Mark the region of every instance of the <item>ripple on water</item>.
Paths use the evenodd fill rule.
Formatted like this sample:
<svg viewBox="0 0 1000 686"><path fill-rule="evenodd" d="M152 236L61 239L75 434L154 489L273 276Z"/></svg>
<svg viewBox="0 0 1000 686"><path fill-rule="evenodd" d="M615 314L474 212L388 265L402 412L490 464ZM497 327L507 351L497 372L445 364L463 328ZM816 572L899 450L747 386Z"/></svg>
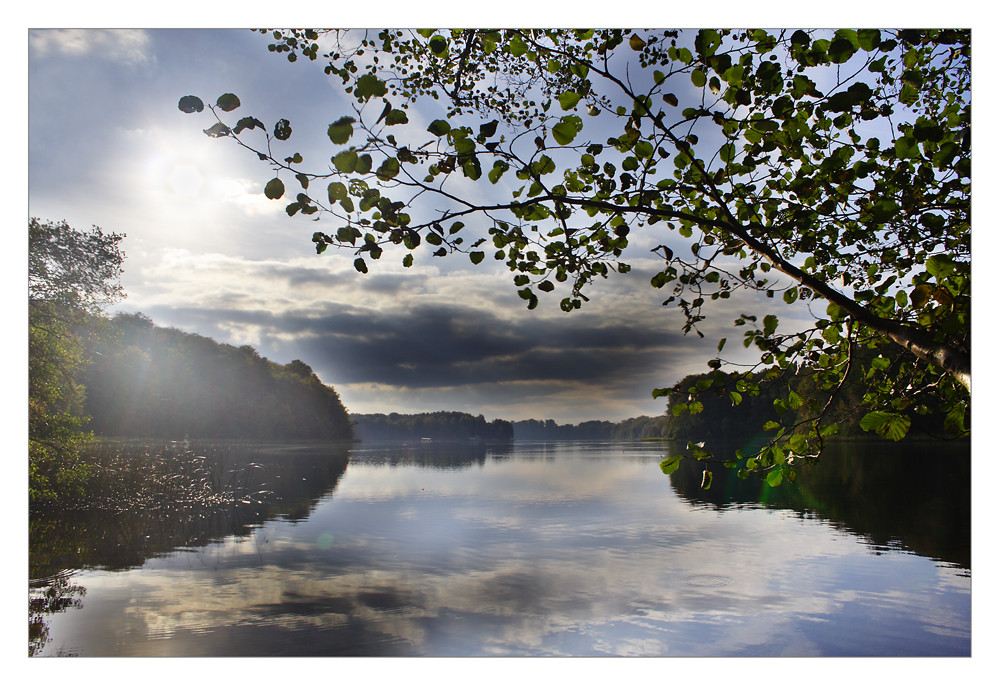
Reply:
<svg viewBox="0 0 1000 686"><path fill-rule="evenodd" d="M683 579L686 585L700 587L719 587L728 585L733 582L732 578L727 576L708 574L697 574L687 576Z"/></svg>

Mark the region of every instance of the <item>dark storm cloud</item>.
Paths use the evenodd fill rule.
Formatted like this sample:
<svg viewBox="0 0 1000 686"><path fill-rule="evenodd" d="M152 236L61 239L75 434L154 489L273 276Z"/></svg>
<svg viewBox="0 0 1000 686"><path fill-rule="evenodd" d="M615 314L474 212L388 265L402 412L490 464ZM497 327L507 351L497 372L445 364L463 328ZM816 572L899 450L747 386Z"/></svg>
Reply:
<svg viewBox="0 0 1000 686"><path fill-rule="evenodd" d="M521 316L512 321L488 311L450 304L422 304L390 311L331 303L321 312L294 312L276 313L263 310L226 310L183 307L149 313L155 318L182 322L203 332L222 323L227 327L253 327L260 332L262 352L273 346L308 362L322 377L341 383L372 383L413 388L434 388L516 381L566 381L600 384L643 374L683 341L681 335L637 318L633 323L607 322L595 313L553 318ZM293 338L293 343L277 344L281 338Z"/></svg>

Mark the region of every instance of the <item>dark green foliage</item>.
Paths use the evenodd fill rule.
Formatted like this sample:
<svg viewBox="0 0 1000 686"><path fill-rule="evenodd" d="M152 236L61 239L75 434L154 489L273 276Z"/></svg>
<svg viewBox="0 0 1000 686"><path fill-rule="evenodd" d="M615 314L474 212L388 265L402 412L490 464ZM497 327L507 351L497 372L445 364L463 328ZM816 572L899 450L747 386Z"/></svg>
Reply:
<svg viewBox="0 0 1000 686"><path fill-rule="evenodd" d="M419 440L423 438L451 441L459 440L508 441L513 439L514 431L511 423L498 418L488 423L482 415L474 416L467 413L442 411L437 412L414 414L359 414L351 415L357 437L364 441L399 440Z"/></svg>
<svg viewBox="0 0 1000 686"><path fill-rule="evenodd" d="M421 235L435 258L462 251L481 259L483 242L510 271L519 297L533 310L559 284L570 292L558 302L566 313L582 307L589 283L630 268L621 259L635 232L656 232L664 268L650 280L653 288L671 288L663 304L680 308L684 332L697 334L711 304L746 289L773 298L755 312L736 318L745 346L760 356L750 373L774 380L806 367L815 393L826 397L806 431L780 433L788 418L801 411L804 399L788 390L771 402L776 441L755 457L772 482L795 477L787 462L819 453L836 424L830 420L850 376L865 386L857 395L866 412L852 421L885 437L901 438L933 397L953 429L964 427L971 396L971 35L962 30L572 30L389 29L363 32L327 32L335 47L324 56L325 72L357 100L349 160L335 150L334 171L316 168L310 177L338 177L360 202L323 208L341 228L311 233L318 253L333 245L352 251L366 272L391 244L415 251ZM318 60L320 31L294 30L271 32L273 52ZM405 110L419 100L442 103L430 126L382 126L390 112ZM490 235L465 242L467 234L442 229L459 218L473 227L473 217ZM303 174L272 156L269 139L255 146L239 141L277 169ZM705 405L698 387L675 411L694 415ZM503 197L455 190L479 179L486 190L511 188ZM723 354L723 340L709 368L731 368ZM894 352L864 360L856 351L893 348ZM352 160L362 153L373 157L361 172ZM733 388L732 405L753 393ZM185 98L180 109L195 112L195 102Z"/></svg>
<svg viewBox="0 0 1000 686"><path fill-rule="evenodd" d="M90 436L81 429L86 422L82 376L90 360L89 349L104 333L104 320L98 316L101 307L123 296L119 280L124 256L119 247L122 235L106 234L96 227L90 231L75 230L65 222L45 222L32 218L29 222L29 344L28 377L29 498L32 504L78 496L88 475L88 467L79 459L78 446Z"/></svg>
<svg viewBox="0 0 1000 686"><path fill-rule="evenodd" d="M617 422L601 421L597 420L582 422L576 425L561 425L550 419L546 420L531 419L514 422L514 437L518 440L637 440L649 438L658 438L666 436L668 421L666 417L654 417L642 416Z"/></svg>
<svg viewBox="0 0 1000 686"><path fill-rule="evenodd" d="M139 314L117 316L112 323L121 330L117 340L98 347L99 354L86 376L87 393L86 410L92 417L90 426L98 435L179 438L186 436L202 438L240 437L250 439L282 438L339 440L352 438L350 421L336 391L319 380L308 365L298 359L284 366L263 358L250 346L233 347L195 334L154 326L150 320Z"/></svg>
<svg viewBox="0 0 1000 686"><path fill-rule="evenodd" d="M912 364L913 356L890 346L872 347L852 350L852 362L837 393L832 396L822 388L821 371L805 368L780 374L763 372L740 374L719 371L685 377L668 394L668 438L690 444L685 451L701 461L728 463L735 445L745 457L763 454L777 458L780 464L813 457L807 454L808 441L819 435L826 439L859 439L875 433L884 439L899 441L905 437L951 439L966 436L967 407L962 405L959 418L947 416L942 401L932 395L926 395L895 413L874 410L867 391L878 376L891 379L900 365ZM773 464L759 458L747 471L766 471ZM768 475L777 484L779 470L771 470ZM787 450L780 458L775 453L775 448Z"/></svg>

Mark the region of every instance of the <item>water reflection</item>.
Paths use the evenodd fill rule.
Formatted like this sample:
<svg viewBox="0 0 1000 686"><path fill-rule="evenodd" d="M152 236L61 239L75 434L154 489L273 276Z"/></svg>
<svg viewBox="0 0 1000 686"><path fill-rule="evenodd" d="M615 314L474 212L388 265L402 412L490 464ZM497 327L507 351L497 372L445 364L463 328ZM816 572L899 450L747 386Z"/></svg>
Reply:
<svg viewBox="0 0 1000 686"><path fill-rule="evenodd" d="M850 526L832 526L798 506L780 506L765 492L767 507L749 506L750 501L686 490L688 474L669 480L658 471L658 446L615 444L413 445L397 449L363 444L352 451L349 466L327 482L326 490L301 500L308 517L276 514L304 511L285 503L269 519L199 547L151 557L138 570L78 572L73 583L88 588L84 607L50 615L48 654L119 655L844 655L969 654L969 578L923 557L892 550L876 557Z"/></svg>
<svg viewBox="0 0 1000 686"><path fill-rule="evenodd" d="M333 491L348 466L348 444L251 444L211 443L162 451L149 451L148 446L125 443L107 443L93 448L119 471L142 469L151 461L168 462L184 478L186 470L203 476L177 491L189 496L196 487L205 491L204 497L158 498L154 495L130 505L122 493L121 504L107 503L101 506L33 513L29 520L29 558L30 654L38 653L48 640L47 616L77 606L86 589L66 581L75 570L94 569L121 570L139 567L149 560L182 549L197 549L230 536L242 537L273 518L299 522L307 517L321 497Z"/></svg>
<svg viewBox="0 0 1000 686"><path fill-rule="evenodd" d="M831 445L818 463L800 467L796 482L772 488L759 478L739 479L733 470L712 466L713 480L708 492L701 488L703 465L686 459L671 477L671 484L682 498L696 506L709 506L722 509L752 505L784 509L819 517L863 537L874 550L906 549L927 557L952 563L965 569L971 567L971 451L969 442L904 444L859 442Z"/></svg>

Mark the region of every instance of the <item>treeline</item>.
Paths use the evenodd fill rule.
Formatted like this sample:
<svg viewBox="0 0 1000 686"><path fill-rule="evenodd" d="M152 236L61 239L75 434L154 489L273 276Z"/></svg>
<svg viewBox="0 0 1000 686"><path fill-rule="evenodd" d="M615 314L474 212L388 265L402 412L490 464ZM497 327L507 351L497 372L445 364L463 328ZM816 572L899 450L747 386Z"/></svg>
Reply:
<svg viewBox="0 0 1000 686"><path fill-rule="evenodd" d="M510 422L500 419L489 422L481 415L475 416L464 412L446 411L415 414L355 414L350 416L355 424L354 428L356 437L364 441L397 440L419 440L426 438L437 440L459 440L508 441L514 438L514 429Z"/></svg>
<svg viewBox="0 0 1000 686"><path fill-rule="evenodd" d="M668 427L668 418L664 416L653 417L642 416L615 423L608 421L587 421L575 425L567 424L561 425L550 419L544 421L532 419L514 422L514 437L518 440L597 440L604 439L635 440L664 437Z"/></svg>
<svg viewBox="0 0 1000 686"><path fill-rule="evenodd" d="M110 322L117 335L99 344L83 378L86 389L85 414L91 417L88 427L98 435L113 436L225 438L336 440L352 438L351 421L335 390L321 382L308 365L298 359L284 366L263 358L249 345L235 347L198 335L155 325L142 314L120 314Z"/></svg>

